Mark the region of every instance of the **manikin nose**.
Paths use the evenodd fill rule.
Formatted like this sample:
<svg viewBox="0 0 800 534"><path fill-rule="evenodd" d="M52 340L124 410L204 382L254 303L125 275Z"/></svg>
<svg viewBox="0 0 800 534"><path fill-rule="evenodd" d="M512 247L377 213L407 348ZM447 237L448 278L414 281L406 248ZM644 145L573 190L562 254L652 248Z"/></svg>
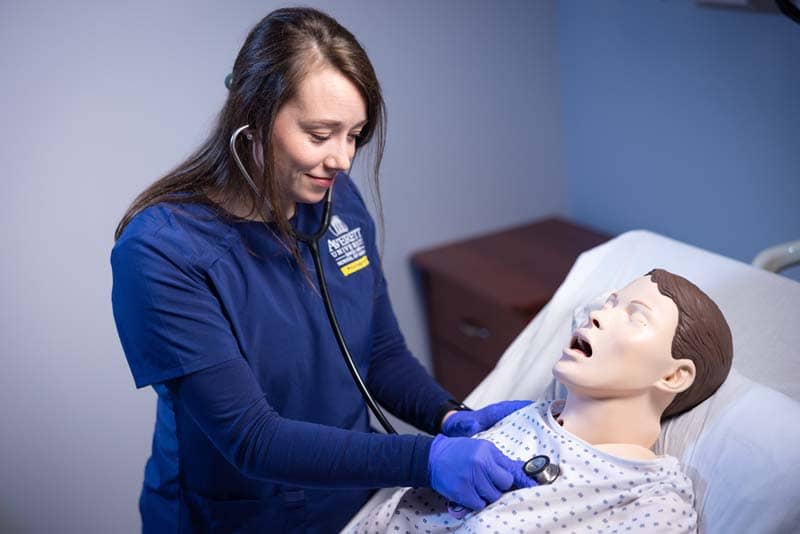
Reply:
<svg viewBox="0 0 800 534"><path fill-rule="evenodd" d="M589 316L591 324L595 327L599 329L601 328L601 324L599 320L598 310L593 310L595 311L590 312Z"/></svg>

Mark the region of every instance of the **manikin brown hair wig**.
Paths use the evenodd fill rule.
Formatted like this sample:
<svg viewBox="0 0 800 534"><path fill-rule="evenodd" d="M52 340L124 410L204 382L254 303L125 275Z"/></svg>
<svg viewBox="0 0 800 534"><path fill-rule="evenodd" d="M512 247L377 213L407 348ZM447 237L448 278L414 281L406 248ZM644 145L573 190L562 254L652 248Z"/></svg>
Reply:
<svg viewBox="0 0 800 534"><path fill-rule="evenodd" d="M658 287L659 292L673 301L678 309L679 317L671 348L673 359L688 359L694 362L696 370L694 382L688 389L676 395L662 415L662 420L687 411L702 402L715 392L724 381L732 365L733 353L732 335L726 319L714 301L695 285L686 279L662 269L654 269L646 274Z"/></svg>

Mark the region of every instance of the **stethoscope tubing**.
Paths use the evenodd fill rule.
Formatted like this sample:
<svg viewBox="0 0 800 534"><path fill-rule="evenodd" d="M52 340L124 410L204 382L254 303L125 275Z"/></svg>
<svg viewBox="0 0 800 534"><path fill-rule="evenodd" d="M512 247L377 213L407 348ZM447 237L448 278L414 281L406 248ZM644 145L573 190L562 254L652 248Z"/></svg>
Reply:
<svg viewBox="0 0 800 534"><path fill-rule="evenodd" d="M319 250L318 241L311 240L307 242L313 258L322 297L331 327L346 365L363 398L381 425L388 434L398 434L374 400L360 375L347 347L333 308L323 270Z"/></svg>
<svg viewBox="0 0 800 534"><path fill-rule="evenodd" d="M339 349L352 378L359 390L367 405L381 425L388 434L398 434L371 395L366 385L361 377L349 351L333 308L324 273L319 250L319 242L328 230L330 224L333 190L332 185L328 190L325 197L321 224L317 231L312 235L305 234L293 229L293 233L296 238L307 245L311 253L314 264L320 291L328 319ZM251 188L258 193L258 189L248 173L237 152L235 143L237 138L250 124L246 124L234 131L230 139L229 146L236 163Z"/></svg>

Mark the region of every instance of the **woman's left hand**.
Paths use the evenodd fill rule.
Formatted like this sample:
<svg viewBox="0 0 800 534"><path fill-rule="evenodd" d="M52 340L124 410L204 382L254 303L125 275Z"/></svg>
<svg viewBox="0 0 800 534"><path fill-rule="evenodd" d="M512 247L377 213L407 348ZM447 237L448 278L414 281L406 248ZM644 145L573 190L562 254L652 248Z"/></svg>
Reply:
<svg viewBox="0 0 800 534"><path fill-rule="evenodd" d="M532 403L530 400L522 401L504 401L490 405L478 410L472 411L467 410L452 412L445 416L442 426L442 433L447 436L452 437L468 437L491 427L499 421L511 413Z"/></svg>

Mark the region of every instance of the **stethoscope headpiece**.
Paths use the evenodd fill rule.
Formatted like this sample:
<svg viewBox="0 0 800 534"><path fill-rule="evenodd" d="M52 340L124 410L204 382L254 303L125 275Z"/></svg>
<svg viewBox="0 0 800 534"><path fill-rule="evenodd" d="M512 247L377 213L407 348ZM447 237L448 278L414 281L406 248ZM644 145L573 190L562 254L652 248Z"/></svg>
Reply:
<svg viewBox="0 0 800 534"><path fill-rule="evenodd" d="M539 485L543 485L550 484L556 480L560 474L560 469L558 465L551 462L549 457L545 455L537 455L526 462L523 466L523 471Z"/></svg>

